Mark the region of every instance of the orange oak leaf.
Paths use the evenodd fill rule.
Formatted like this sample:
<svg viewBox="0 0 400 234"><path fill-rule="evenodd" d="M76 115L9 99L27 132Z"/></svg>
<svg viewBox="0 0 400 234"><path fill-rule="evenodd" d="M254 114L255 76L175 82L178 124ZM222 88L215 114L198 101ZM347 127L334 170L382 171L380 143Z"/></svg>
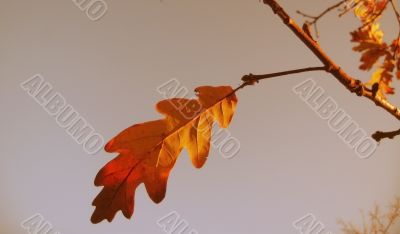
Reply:
<svg viewBox="0 0 400 234"><path fill-rule="evenodd" d="M388 0L355 0L354 3L355 8L354 9L355 14L363 23L363 25L367 25L372 23L376 21L379 17L380 18L388 3Z"/></svg>
<svg viewBox="0 0 400 234"><path fill-rule="evenodd" d="M379 68L372 74L371 79L365 84L372 87L375 83L378 83L379 85L379 89L376 95L384 99L386 99L386 95L384 94L394 94L394 88L391 87L391 80L392 82L391 76L392 78L391 74L386 71L385 68Z"/></svg>
<svg viewBox="0 0 400 234"><path fill-rule="evenodd" d="M173 98L161 101L156 105L157 111L166 117L162 119L134 125L124 130L105 145L105 150L111 153L115 152L120 154L100 170L95 179L95 186L103 186L102 190L94 200L93 204L96 208L90 220L94 223L98 223L106 219L111 222L118 211L122 211L123 215L128 219L132 217L134 209L134 196L136 188L143 182L150 198L157 204L165 198L168 176L183 148L187 150L192 163L197 168L201 168L205 163L209 153L212 127L215 120L223 128L227 128L232 119L237 102L234 90L228 86L213 87L209 86L203 86L195 89L198 99Z"/></svg>
<svg viewBox="0 0 400 234"><path fill-rule="evenodd" d="M379 84L379 91L377 94L383 98L386 98L384 94L394 94L395 89L391 86L393 75L393 73L395 69L395 60L394 60L392 55L391 54L387 54L383 62L383 65L378 68L372 75L371 80L365 84L370 85L377 83Z"/></svg>
<svg viewBox="0 0 400 234"><path fill-rule="evenodd" d="M373 24L367 27L357 29L359 30L351 32L352 39L351 41L359 44L353 48L353 50L362 53L360 61L361 61L360 70L370 70L378 61L382 57L389 53L389 46L383 42L383 32L379 28L379 24Z"/></svg>
<svg viewBox="0 0 400 234"><path fill-rule="evenodd" d="M400 38L394 39L391 45L391 49L393 54L393 59L396 66L396 71L397 69L396 75L397 79L400 79Z"/></svg>

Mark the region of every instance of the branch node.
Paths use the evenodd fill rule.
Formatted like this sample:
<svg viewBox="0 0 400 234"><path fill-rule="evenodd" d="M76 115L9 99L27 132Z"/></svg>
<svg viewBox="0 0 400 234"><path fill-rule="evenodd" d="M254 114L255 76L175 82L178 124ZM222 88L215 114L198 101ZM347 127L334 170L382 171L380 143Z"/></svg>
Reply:
<svg viewBox="0 0 400 234"><path fill-rule="evenodd" d="M240 79L245 83L247 84L245 85L254 85L255 83L259 83L259 81L255 75L251 73L247 74L249 75L245 75Z"/></svg>
<svg viewBox="0 0 400 234"><path fill-rule="evenodd" d="M351 92L356 93L357 96L363 96L364 91L364 87L363 83L360 80L356 79L358 80L354 80L354 84L353 82L350 89Z"/></svg>
<svg viewBox="0 0 400 234"><path fill-rule="evenodd" d="M326 71L333 74L333 73L337 73L342 69L339 67L335 66L331 64L329 66L328 64Z"/></svg>

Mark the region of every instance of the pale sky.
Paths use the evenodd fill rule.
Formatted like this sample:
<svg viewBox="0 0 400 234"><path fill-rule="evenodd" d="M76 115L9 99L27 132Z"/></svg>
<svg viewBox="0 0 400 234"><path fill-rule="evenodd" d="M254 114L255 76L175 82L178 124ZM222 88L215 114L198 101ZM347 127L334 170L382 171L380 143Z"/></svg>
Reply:
<svg viewBox="0 0 400 234"><path fill-rule="evenodd" d="M202 85L239 85L241 76L248 73L261 74L311 66L320 66L319 62L265 5L256 0L186 1L169 0L107 1L108 11L102 18L94 22L71 1L37 0L4 1L0 10L0 78L0 104L2 108L0 127L1 155L0 177L3 187L0 194L1 233L28 233L20 225L21 221L39 212L59 233L127 234L138 233L165 234L156 221L174 210L201 234L281 233L286 234L299 233L291 223L310 212L332 232L339 233L338 218L361 223L360 209L370 210L376 202L384 207L400 192L399 180L400 176L399 139L382 141L373 157L362 161L315 112L292 91L293 87L310 78L330 96L369 134L379 130L395 130L399 128L397 120L368 101L351 94L330 75L320 72L306 73L268 80L238 92L239 104L228 131L241 142L240 152L230 160L224 159L217 150L213 149L205 166L200 170L194 168L185 151L180 157L169 179L167 195L163 202L157 205L150 200L142 185L136 193L135 213L132 220L127 220L119 213L111 224L107 222L95 225L89 221L94 208L90 205L100 189L92 184L99 168L116 156L103 151L91 156L33 99L21 89L20 83L37 74L41 74L92 127L107 140L133 124L161 118L153 106L164 97L157 92L157 87L171 79L176 79L189 90ZM369 80L369 74L358 70L359 54L352 52L349 32L360 24L351 14L338 19L334 12L319 22L320 44L333 59L350 74L364 81ZM311 14L319 12L336 1L300 0L296 1L282 0L280 2L300 24L304 20L294 12L301 9ZM392 38L397 32L392 13L387 13L382 26ZM389 100L400 105L400 96L391 96Z"/></svg>

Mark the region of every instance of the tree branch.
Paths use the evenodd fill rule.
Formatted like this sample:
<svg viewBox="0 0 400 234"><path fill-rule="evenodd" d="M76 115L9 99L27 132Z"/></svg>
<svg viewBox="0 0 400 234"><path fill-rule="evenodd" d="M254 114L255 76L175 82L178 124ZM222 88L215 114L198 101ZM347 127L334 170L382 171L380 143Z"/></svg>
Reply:
<svg viewBox="0 0 400 234"><path fill-rule="evenodd" d="M283 76L292 74L296 74L305 72L318 71L328 71L328 68L324 66L319 66L321 67L312 67L297 69L280 72L266 74L260 75L255 75L250 73L249 75L244 75L242 78L243 83L235 89L230 93L223 98L225 98L230 96L246 86L253 85L261 80L267 79L275 77Z"/></svg>
<svg viewBox="0 0 400 234"><path fill-rule="evenodd" d="M274 13L278 15L286 26L300 39L327 68L327 72L331 73L339 82L347 88L350 92L355 93L359 96L363 96L373 101L376 105L381 107L392 115L400 121L400 109L398 108L387 100L381 97L376 95L359 80L353 78L340 68L307 33L305 33L289 15L285 11L275 0L263 0L264 4L270 6Z"/></svg>
<svg viewBox="0 0 400 234"><path fill-rule="evenodd" d="M378 142L379 142L383 139L388 138L388 139L392 139L397 136L400 135L400 128L399 130L388 132L384 132L378 131L373 134L372 137L374 139Z"/></svg>
<svg viewBox="0 0 400 234"><path fill-rule="evenodd" d="M283 76L287 75L300 73L314 71L326 71L328 70L327 67L323 66L319 67L311 67L299 69L292 70L281 72L267 74L259 75L254 75L250 73L249 75L246 75L242 77L242 81L251 84L253 84L260 81L261 80L276 77Z"/></svg>

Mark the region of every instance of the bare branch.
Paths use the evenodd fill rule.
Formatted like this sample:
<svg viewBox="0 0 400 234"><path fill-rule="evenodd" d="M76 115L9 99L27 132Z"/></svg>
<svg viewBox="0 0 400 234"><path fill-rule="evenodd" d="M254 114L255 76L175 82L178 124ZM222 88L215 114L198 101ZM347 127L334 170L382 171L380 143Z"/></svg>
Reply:
<svg viewBox="0 0 400 234"><path fill-rule="evenodd" d="M261 80L276 77L282 76L299 73L315 71L327 71L327 67L321 66L323 67L311 67L299 69L292 70L281 72L267 74L259 75L254 75L252 74L246 75L242 77L242 81L245 82L252 84L253 84L260 81Z"/></svg>
<svg viewBox="0 0 400 234"><path fill-rule="evenodd" d="M341 6L347 2L349 0L341 0L341 1L324 10L323 12L316 16L312 16L308 14L306 14L298 10L297 13L303 16L303 17L311 19L311 21L306 21L306 24L310 26L314 26L315 33L317 37L319 37L319 33L317 25L318 21L324 16L333 10L340 7Z"/></svg>
<svg viewBox="0 0 400 234"><path fill-rule="evenodd" d="M254 75L250 73L249 75L244 75L242 78L243 83L226 96L227 97L235 93L246 86L253 85L261 80L276 77L288 75L301 73L315 71L328 71L327 67L322 66L320 67L312 67L297 69L280 72L266 74L260 75Z"/></svg>

